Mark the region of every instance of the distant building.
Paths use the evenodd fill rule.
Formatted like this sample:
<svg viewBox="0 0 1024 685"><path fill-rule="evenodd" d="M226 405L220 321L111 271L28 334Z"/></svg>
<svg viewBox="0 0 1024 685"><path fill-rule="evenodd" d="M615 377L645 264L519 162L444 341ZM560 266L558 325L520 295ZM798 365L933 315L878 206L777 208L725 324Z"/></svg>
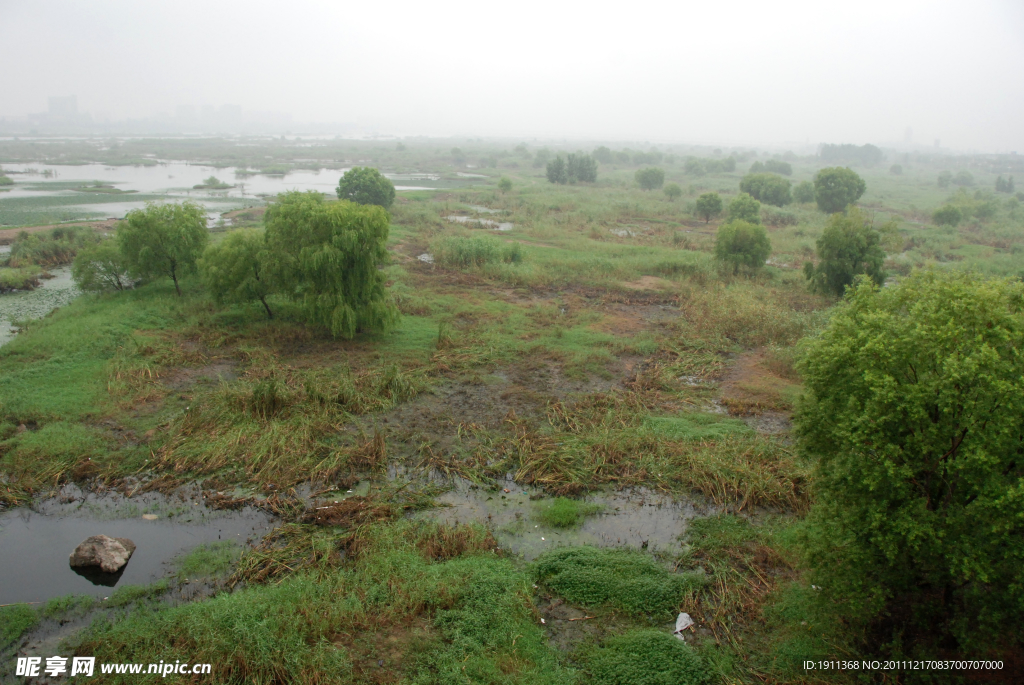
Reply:
<svg viewBox="0 0 1024 685"><path fill-rule="evenodd" d="M77 96L71 95L69 96L52 96L48 98L48 117L55 118L74 119L78 117Z"/></svg>

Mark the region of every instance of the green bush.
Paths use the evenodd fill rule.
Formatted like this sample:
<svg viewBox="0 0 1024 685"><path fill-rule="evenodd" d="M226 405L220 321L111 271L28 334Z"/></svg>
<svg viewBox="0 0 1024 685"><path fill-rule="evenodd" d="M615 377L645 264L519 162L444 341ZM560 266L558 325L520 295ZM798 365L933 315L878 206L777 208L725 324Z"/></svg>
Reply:
<svg viewBox="0 0 1024 685"><path fill-rule="evenodd" d="M753 270L762 268L767 258L771 253L771 245L765 229L761 226L743 221L735 220L723 225L718 230L715 245L715 255L716 259L732 267L734 275L743 267Z"/></svg>
<svg viewBox="0 0 1024 685"><path fill-rule="evenodd" d="M12 243L7 265L13 268L35 265L47 267L65 265L71 263L78 251L96 242L98 238L90 229L72 228L57 228L47 233L33 233L21 232Z"/></svg>
<svg viewBox="0 0 1024 685"><path fill-rule="evenodd" d="M536 560L534 567L535 577L549 589L574 604L589 607L610 606L634 615L648 615L666 620L675 614L685 594L700 585L700 576L673 574L647 554L632 550L598 548L587 545L548 552Z"/></svg>
<svg viewBox="0 0 1024 685"><path fill-rule="evenodd" d="M809 345L801 370L807 397L797 416L800 450L816 464L814 504L809 520L807 550L815 582L854 629L867 631L870 653L914 656L933 653L940 648L965 655L997 645L1024 645L1024 499L1020 496L1024 465L1020 455L1024 422L1024 285L1018 280L987 280L968 273L928 271L914 274L895 287L881 288L862 280L833 315L827 328Z"/></svg>
<svg viewBox="0 0 1024 685"><path fill-rule="evenodd" d="M635 630L608 639L599 647L580 652L580 662L587 677L586 682L590 685L702 685L710 681L710 675L702 659L691 647L670 634L655 630Z"/></svg>
<svg viewBox="0 0 1024 685"><path fill-rule="evenodd" d="M960 223L963 218L963 214L960 208L954 205L948 204L934 211L932 218L933 222L937 225L955 227Z"/></svg>

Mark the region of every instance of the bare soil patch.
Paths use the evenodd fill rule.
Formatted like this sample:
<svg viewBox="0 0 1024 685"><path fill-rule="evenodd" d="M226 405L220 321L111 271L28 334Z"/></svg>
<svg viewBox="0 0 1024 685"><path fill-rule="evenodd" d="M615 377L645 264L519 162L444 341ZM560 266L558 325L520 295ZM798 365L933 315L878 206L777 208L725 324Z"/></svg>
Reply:
<svg viewBox="0 0 1024 685"><path fill-rule="evenodd" d="M760 416L769 411L776 418L772 420L766 420L757 424L766 433L782 432L780 421L784 418L788 425L788 416L784 413L792 410L792 401L799 387L796 383L777 376L765 367L765 357L763 351L752 351L740 355L728 368L721 384L721 402L731 414L745 416Z"/></svg>
<svg viewBox="0 0 1024 685"><path fill-rule="evenodd" d="M637 281L621 282L622 287L632 290L665 290L673 287L673 283L663 278L651 276L641 276Z"/></svg>

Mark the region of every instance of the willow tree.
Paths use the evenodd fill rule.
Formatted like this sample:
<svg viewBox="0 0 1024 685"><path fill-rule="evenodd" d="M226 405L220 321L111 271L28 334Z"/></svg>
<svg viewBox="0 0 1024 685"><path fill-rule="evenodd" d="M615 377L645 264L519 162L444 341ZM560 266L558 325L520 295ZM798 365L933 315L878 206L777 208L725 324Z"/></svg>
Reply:
<svg viewBox="0 0 1024 685"><path fill-rule="evenodd" d="M301 303L310 322L324 327L337 337L351 338L359 331L370 329L380 331L388 330L397 323L398 313L385 287L385 277L380 268L387 260L386 244L389 230L389 218L385 209L375 205L362 205L347 201L326 202L321 194L314 192L291 192L280 195L278 200L269 206L265 215L265 236L270 270L281 291Z"/></svg>
<svg viewBox="0 0 1024 685"><path fill-rule="evenodd" d="M126 266L131 273L145 277L169 276L173 280L177 294L181 295L179 279L182 274L194 272L199 258L207 244L209 238L205 209L192 201L179 204L147 204L146 208L129 211L124 220L117 225L116 239Z"/></svg>
<svg viewBox="0 0 1024 685"><path fill-rule="evenodd" d="M223 240L208 247L200 261L200 270L205 284L217 303L228 302L246 303L259 301L263 306L269 319L274 317L266 298L274 291L267 267L268 256L262 231L251 229L240 229L228 233Z"/></svg>

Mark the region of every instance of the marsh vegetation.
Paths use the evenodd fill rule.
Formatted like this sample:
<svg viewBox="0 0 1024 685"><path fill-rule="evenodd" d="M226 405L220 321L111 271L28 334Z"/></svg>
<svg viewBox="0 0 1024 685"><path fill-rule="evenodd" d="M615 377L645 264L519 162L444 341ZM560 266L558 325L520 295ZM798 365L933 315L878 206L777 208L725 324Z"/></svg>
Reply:
<svg viewBox="0 0 1024 685"><path fill-rule="evenodd" d="M0 349L0 503L23 507L64 483L171 492L198 484L210 502L271 510L283 524L254 547L229 554L207 549L191 563L231 576L213 597L171 605L141 602L74 635L74 648L108 661L158 661L171 641L193 661L214 663L218 682L374 682L615 683L856 682L856 674L804 672L804 659L953 657L970 646L995 659L1020 650L1018 598L1009 588L976 611L988 581L1015 588L1013 503L999 504L997 494L1021 477L1019 462L985 460L1018 448L977 439L967 424L928 423L927 393L944 395L968 369L995 369L962 403L1007 441L1020 439L1019 413L989 403L994 393L1018 402L1019 275L1024 272L1024 215L1005 189L1015 159L903 156L877 161L872 149L827 148L819 158L689 149L593 149L591 153L460 141L456 147L335 140L296 149L273 140L241 160L229 141L210 140L205 149L155 142L155 154L234 164L349 167L352 160L395 174L434 174L459 186L398 192L371 170L334 174L322 193L285 193L237 215L236 232L206 232L189 213L182 271L145 244L166 209L130 215L113 233L137 288L98 278L90 292L42 319L21 322L21 333ZM870 479L896 471L935 480L926 497L944 502L920 534L933 541L980 522L969 503L982 502L990 535L946 563L939 547L923 546L912 570L885 549L910 550L907 528L878 528L885 544L863 540L857 531L879 501L912 521L921 496L909 486L875 502ZM574 538L617 516L614 497L626 491L656 495L693 507L672 520L674 545L650 546L651 535ZM862 421L880 395L851 376L855 370L898 377L921 393L888 392L889 401L922 421L928 454L957 465L946 470L906 456L903 425ZM973 327L990 352L971 357L972 346L933 346L900 317L908 310L940 327L960 314L944 309L942 292L976 303ZM114 158L69 141L64 154L102 163L139 159L141 142L125 141ZM5 643L12 646L40 615L4 607ZM474 493L473 520L439 520L455 490ZM916 378L912 382L868 353L892 340ZM42 260L87 233L18 241ZM967 165L975 186L942 187L938 174ZM680 610L697 621L683 643L670 633ZM32 162L18 142L3 141L0 160ZM838 426L827 418L854 411L835 393L861 398L857 413ZM939 448L953 430L972 462ZM955 620L939 621L938 596L955 599ZM962 463L976 476L940 494ZM995 637L981 647L960 627L970 624ZM960 221L932 221L936 209L956 206ZM518 556L508 540L528 540L536 554ZM473 220L493 215L510 230ZM858 472L852 453L874 465Z"/></svg>

